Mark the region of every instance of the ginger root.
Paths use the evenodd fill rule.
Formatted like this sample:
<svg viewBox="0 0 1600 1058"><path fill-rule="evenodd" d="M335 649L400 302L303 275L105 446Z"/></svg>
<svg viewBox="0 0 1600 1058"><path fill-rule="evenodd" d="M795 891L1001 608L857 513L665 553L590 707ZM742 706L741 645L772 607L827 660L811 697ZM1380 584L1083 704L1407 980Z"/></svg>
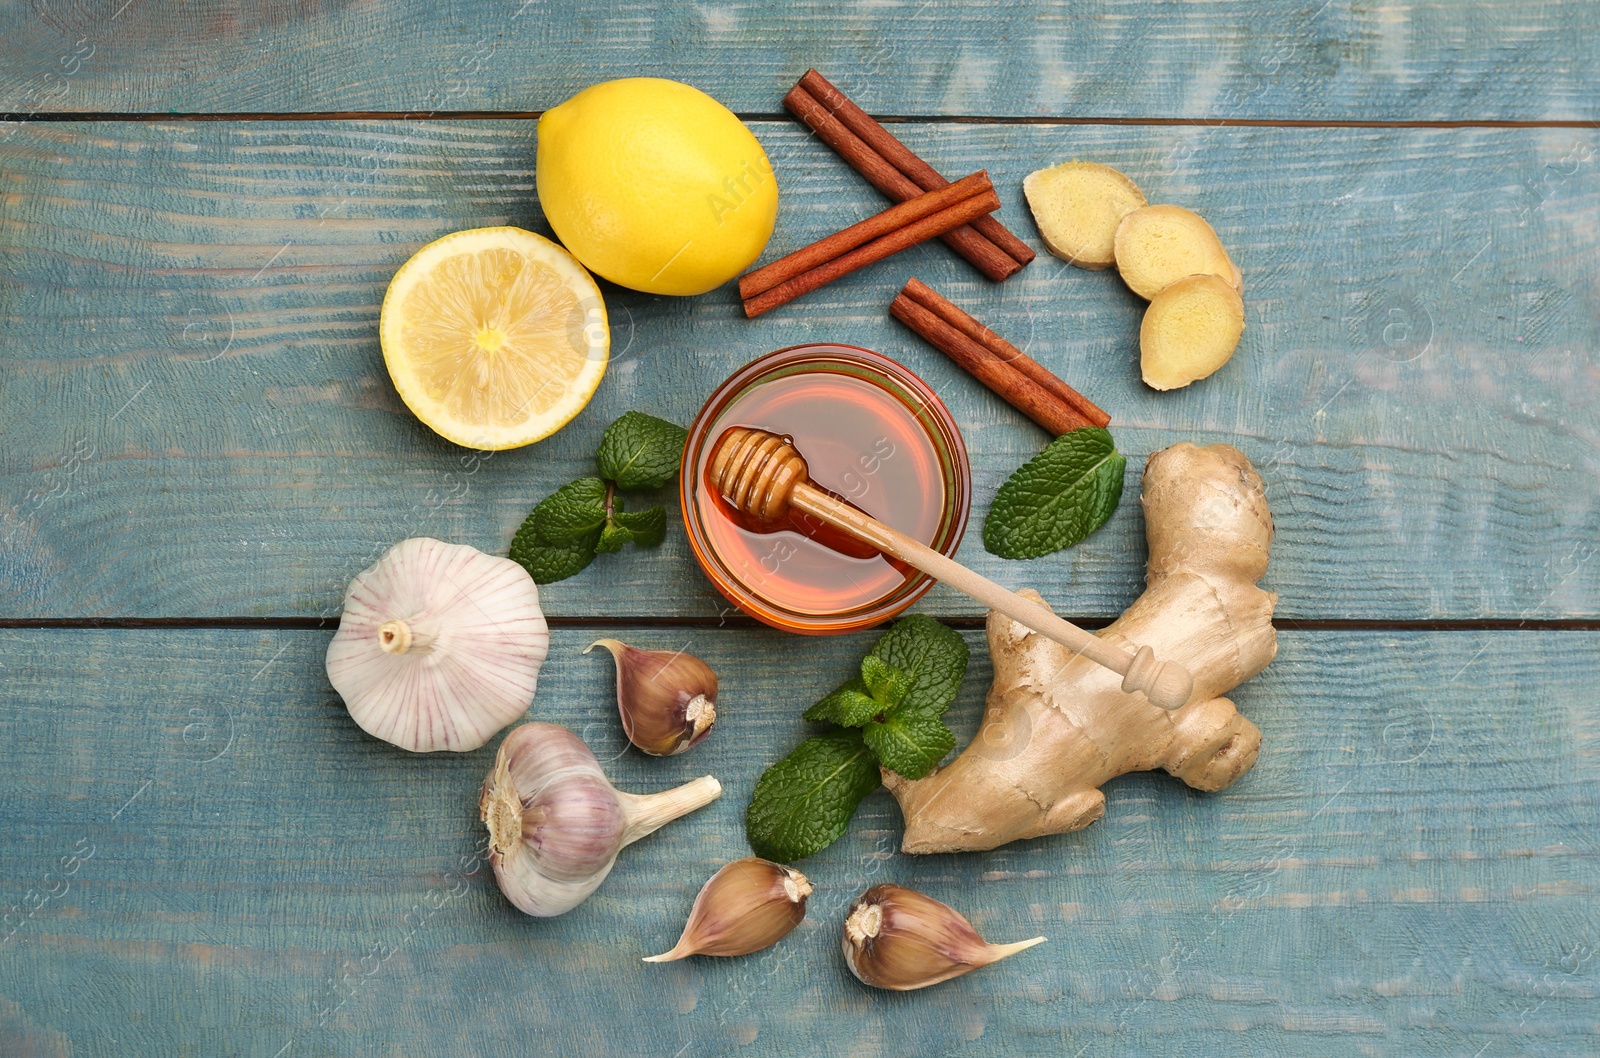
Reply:
<svg viewBox="0 0 1600 1058"><path fill-rule="evenodd" d="M1271 618L1277 595L1255 586L1267 567L1273 527L1262 481L1243 454L1230 446L1181 443L1149 457L1142 490L1149 548L1147 590L1100 636L1130 648L1148 645L1162 658L1183 663L1195 678L1195 691L1186 705L1168 713L1138 694L1122 692L1118 676L994 612L986 627L995 671L980 732L958 758L916 781L883 772L905 818L902 851L918 854L991 849L1012 841L1077 830L1102 817L1106 806L1099 785L1127 772L1164 769L1197 790L1223 790L1254 766L1261 733L1223 694L1262 670L1277 653Z"/></svg>
<svg viewBox="0 0 1600 1058"><path fill-rule="evenodd" d="M1232 261L1212 227L1196 213L1175 205L1153 205L1134 210L1121 219L1114 236L1114 254L1119 273L1131 290L1148 301L1172 283L1191 275L1211 273L1222 278L1242 294L1242 275Z"/></svg>
<svg viewBox="0 0 1600 1058"><path fill-rule="evenodd" d="M1192 275L1174 282L1155 295L1146 310L1140 329L1141 371L1145 384L1162 391L1184 387L1219 370L1231 357L1240 340L1245 325L1243 301L1237 291L1217 275Z"/></svg>
<svg viewBox="0 0 1600 1058"><path fill-rule="evenodd" d="M1114 168L1097 163L1070 162L1032 172L1023 180L1024 193L1040 233L1052 254L1084 269L1103 270L1115 263L1114 240L1119 223L1127 214L1146 205L1145 195L1131 179Z"/></svg>

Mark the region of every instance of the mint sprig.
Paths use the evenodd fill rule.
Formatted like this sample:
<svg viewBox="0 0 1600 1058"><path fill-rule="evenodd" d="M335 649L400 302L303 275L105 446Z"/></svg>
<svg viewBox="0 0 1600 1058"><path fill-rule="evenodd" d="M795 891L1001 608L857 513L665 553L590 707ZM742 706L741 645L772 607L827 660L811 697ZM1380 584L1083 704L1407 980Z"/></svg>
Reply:
<svg viewBox="0 0 1600 1058"><path fill-rule="evenodd" d="M566 484L539 503L528 515L512 541L508 557L524 566L537 583L547 584L573 576L587 567L598 553L615 553L631 542L640 547L657 547L666 537L666 510L660 505L635 512L627 511L619 489L652 489L664 486L678 474L687 432L671 422L631 410L607 427L596 458L601 476L581 478Z"/></svg>
<svg viewBox="0 0 1600 1058"><path fill-rule="evenodd" d="M1126 459L1116 451L1110 432L1100 427L1086 427L1063 434L1010 477L999 490L987 516L982 534L986 550L1005 559L1032 559L1076 545L1111 518L1121 498Z"/></svg>
<svg viewBox="0 0 1600 1058"><path fill-rule="evenodd" d="M810 856L841 837L861 800L880 784L880 765L910 779L923 778L954 746L955 737L942 720L966 673L970 651L959 633L921 614L904 617L883 635L861 662L860 672L805 711L804 719L838 725L839 729L807 740L765 772L756 785L746 819L747 837L757 855L785 862Z"/></svg>

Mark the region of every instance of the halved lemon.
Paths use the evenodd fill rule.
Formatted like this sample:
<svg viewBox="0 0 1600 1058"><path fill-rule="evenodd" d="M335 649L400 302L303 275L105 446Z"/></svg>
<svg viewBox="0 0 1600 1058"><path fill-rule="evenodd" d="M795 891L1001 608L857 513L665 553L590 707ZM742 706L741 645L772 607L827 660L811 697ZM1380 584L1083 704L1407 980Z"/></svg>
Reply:
<svg viewBox="0 0 1600 1058"><path fill-rule="evenodd" d="M602 293L584 267L564 248L532 232L508 226L461 230L426 245L401 266L390 283L381 311L380 340L387 368L401 398L421 421L453 443L480 450L503 450L531 444L557 431L587 406L608 364L610 335Z"/></svg>

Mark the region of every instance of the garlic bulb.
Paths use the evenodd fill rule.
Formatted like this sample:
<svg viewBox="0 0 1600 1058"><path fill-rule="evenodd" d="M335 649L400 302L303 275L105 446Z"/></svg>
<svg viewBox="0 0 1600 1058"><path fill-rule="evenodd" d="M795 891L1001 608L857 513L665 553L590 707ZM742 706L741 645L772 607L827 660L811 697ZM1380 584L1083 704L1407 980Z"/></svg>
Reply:
<svg viewBox="0 0 1600 1058"><path fill-rule="evenodd" d="M666 953L643 959L646 963L672 961L696 954L715 956L738 956L765 949L789 934L803 919L812 887L804 873L754 856L730 862L707 881L696 898L687 923L678 943Z"/></svg>
<svg viewBox="0 0 1600 1058"><path fill-rule="evenodd" d="M880 884L869 889L855 901L843 927L842 946L847 965L858 979L871 986L894 990L913 990L945 981L1043 942L1044 936L1005 945L988 944L964 916L947 905L917 891L891 884Z"/></svg>
<svg viewBox="0 0 1600 1058"><path fill-rule="evenodd" d="M618 705L625 733L632 744L647 753L663 757L683 752L707 736L716 718L717 675L701 659L680 651L640 650L614 639L599 639L585 649L584 654L601 645L611 653L616 664Z"/></svg>
<svg viewBox="0 0 1600 1058"><path fill-rule="evenodd" d="M580 738L560 726L530 722L516 728L504 739L480 797L480 815L489 831L489 858L501 890L514 905L530 916L551 917L567 912L587 898L610 872L620 849L670 822L715 800L722 793L720 783L709 775L663 793L640 796L617 791L606 778L594 754Z"/></svg>
<svg viewBox="0 0 1600 1058"><path fill-rule="evenodd" d="M520 564L466 547L419 536L398 543L349 584L339 628L326 655L326 673L356 722L369 734L416 752L475 750L528 709L535 692L538 672L547 654L549 637L534 581Z"/></svg>

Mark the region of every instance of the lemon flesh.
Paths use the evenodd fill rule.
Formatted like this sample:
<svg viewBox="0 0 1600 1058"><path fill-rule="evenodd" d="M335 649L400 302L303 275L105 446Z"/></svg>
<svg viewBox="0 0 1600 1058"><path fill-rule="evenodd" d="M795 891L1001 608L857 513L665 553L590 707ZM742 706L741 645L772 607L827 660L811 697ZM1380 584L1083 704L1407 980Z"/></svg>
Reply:
<svg viewBox="0 0 1600 1058"><path fill-rule="evenodd" d="M490 227L457 232L425 245L395 273L382 306L380 336L386 366L401 398L421 421L453 443L481 450L502 450L530 444L554 433L581 411L598 387L608 362L610 338L605 307L595 281L566 250L537 234L513 227Z"/></svg>
<svg viewBox="0 0 1600 1058"><path fill-rule="evenodd" d="M559 239L588 269L622 286L655 294L690 295L706 292L737 276L758 258L774 230L778 199L776 176L758 140L735 115L702 91L678 82L656 78L627 78L591 86L543 115L539 121L536 178L541 207Z"/></svg>

